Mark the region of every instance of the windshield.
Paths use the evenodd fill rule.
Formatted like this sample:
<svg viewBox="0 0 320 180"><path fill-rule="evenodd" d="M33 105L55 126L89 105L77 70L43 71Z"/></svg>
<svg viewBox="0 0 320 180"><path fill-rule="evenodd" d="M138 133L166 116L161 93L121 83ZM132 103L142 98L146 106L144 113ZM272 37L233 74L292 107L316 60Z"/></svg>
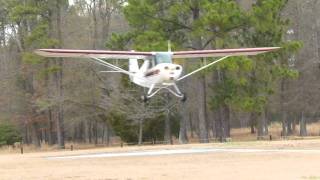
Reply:
<svg viewBox="0 0 320 180"><path fill-rule="evenodd" d="M168 52L159 52L155 54L156 58L156 64L165 63L172 63L172 54Z"/></svg>

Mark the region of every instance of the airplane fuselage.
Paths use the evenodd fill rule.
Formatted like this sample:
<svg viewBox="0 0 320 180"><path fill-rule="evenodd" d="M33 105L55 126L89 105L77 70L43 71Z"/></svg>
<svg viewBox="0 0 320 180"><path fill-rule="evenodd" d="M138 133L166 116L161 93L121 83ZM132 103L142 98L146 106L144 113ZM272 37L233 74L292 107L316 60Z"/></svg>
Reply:
<svg viewBox="0 0 320 180"><path fill-rule="evenodd" d="M144 77L150 81L153 81L155 84L160 85L165 85L173 83L181 76L182 72L182 66L177 64L169 63L160 63L162 64L157 64L157 65L149 69L144 73Z"/></svg>
<svg viewBox="0 0 320 180"><path fill-rule="evenodd" d="M134 72L135 76L131 78L131 81L138 85L149 88L152 86L157 86L157 87L173 85L178 79L181 75L183 69L181 65L176 64L172 63L172 53L170 52L155 52L155 59L147 60L145 60L141 67L137 67L138 65L137 60L133 59L130 60L129 71Z"/></svg>

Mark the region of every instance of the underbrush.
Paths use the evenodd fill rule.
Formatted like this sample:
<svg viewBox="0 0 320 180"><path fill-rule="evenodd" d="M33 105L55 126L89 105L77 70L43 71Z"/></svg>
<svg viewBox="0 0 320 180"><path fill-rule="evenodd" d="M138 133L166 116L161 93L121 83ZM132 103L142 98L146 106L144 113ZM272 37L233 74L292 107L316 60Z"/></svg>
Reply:
<svg viewBox="0 0 320 180"><path fill-rule="evenodd" d="M287 137L282 137L281 135L282 127L280 123L272 123L268 128L268 136L264 139L269 141L270 134L273 141L276 140L304 139L320 139L320 121L315 123L311 123L307 125L308 136L304 137L299 137L299 125L296 125L292 135ZM21 153L21 148L23 148L23 152L30 152L61 151L57 145L49 145L43 142L39 148L33 145L19 145L21 144L16 142L14 146L4 146L0 147L0 153ZM119 138L114 138L109 145L105 144L76 143L66 142L64 151L68 151L73 150L98 148L109 147L119 147L124 146L135 145L137 144L122 143ZM233 128L231 131L231 138L226 140L230 142L253 141L257 141L257 133L251 134L250 132L250 128ZM198 139L195 134L194 137L189 136L189 143L199 143ZM166 142L144 142L144 145L166 144ZM216 138L211 134L210 135L209 142L218 142ZM173 144L179 144L178 139L173 139Z"/></svg>

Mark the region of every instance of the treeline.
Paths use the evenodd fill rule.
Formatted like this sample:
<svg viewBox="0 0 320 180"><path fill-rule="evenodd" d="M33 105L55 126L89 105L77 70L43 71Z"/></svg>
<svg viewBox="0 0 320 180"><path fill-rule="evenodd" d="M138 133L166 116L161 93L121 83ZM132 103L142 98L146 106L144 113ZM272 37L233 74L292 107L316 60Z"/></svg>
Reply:
<svg viewBox="0 0 320 180"><path fill-rule="evenodd" d="M65 141L109 144L116 137L120 137L122 141L138 143L145 141L159 141L172 142L172 136L176 136L180 143L187 143L190 136L197 136L200 142L208 142L211 137L224 141L230 136L230 128L250 126L253 134L257 131L258 138L268 135L268 125L273 121L280 121L283 126L282 135L286 136L292 133L293 126L298 120L302 136L307 135L306 126L306 117L316 116L318 108L315 104L308 104L300 98L308 87L300 87L294 83L303 78L307 80L312 75L304 74L306 69L301 70L296 66L299 55L295 55L303 44L289 36L291 25L284 14L288 5L287 0L259 0L247 10L240 5L243 1L227 0L179 0L175 1L161 0L157 1L147 0L75 0L72 5L66 0L12 0L6 1L0 0L0 106L0 121L9 122L17 126L24 143L32 143L38 146L42 143L57 144L63 149ZM252 57L234 57L179 84L188 95L187 103L183 103L164 92L144 105L139 98L144 90L130 83L127 77L117 74L106 74L98 72L104 69L88 61L43 58L35 55L32 50L40 48L111 49L122 50L167 51L167 40L171 41L173 50L276 46L283 47L280 51ZM209 58L193 61L180 61L188 71L213 60ZM128 66L123 61L109 60L121 66ZM313 100L320 97L313 95Z"/></svg>

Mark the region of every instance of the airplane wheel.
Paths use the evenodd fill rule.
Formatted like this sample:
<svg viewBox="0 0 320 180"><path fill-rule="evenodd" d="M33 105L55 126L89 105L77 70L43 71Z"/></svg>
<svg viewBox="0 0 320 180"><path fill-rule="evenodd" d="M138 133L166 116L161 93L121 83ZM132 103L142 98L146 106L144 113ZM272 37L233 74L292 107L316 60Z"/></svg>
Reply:
<svg viewBox="0 0 320 180"><path fill-rule="evenodd" d="M145 103L149 100L148 99L146 95L142 95L141 98L144 103Z"/></svg>
<svg viewBox="0 0 320 180"><path fill-rule="evenodd" d="M182 93L182 96L181 101L184 102L188 99L187 98L186 93Z"/></svg>

